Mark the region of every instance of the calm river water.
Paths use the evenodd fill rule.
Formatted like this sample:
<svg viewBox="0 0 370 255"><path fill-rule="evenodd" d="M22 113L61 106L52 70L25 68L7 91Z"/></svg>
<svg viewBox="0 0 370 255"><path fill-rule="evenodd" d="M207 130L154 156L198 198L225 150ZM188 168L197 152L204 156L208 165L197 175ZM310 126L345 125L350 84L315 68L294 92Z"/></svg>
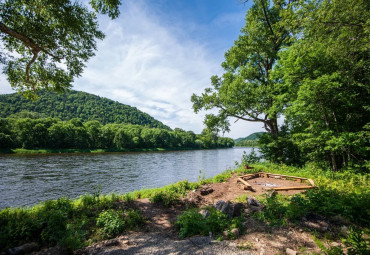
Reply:
<svg viewBox="0 0 370 255"><path fill-rule="evenodd" d="M157 187L183 180L197 181L200 169L208 178L214 176L229 168L235 168L235 161L240 161L244 151L250 152L252 148L242 148L238 147L229 149L154 152L111 153L93 154L70 154L36 155L0 155L0 208L32 205L44 200L53 199L64 196L71 198L75 198L83 194L92 193L99 184L103 194L114 192L120 194L139 189Z"/></svg>

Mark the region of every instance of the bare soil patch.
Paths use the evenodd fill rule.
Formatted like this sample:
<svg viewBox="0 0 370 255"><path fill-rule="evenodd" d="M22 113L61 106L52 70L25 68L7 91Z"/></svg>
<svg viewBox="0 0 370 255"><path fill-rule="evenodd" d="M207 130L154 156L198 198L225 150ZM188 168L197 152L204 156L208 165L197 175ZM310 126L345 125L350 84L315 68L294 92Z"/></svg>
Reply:
<svg viewBox="0 0 370 255"><path fill-rule="evenodd" d="M272 187L285 187L307 185L293 181L271 178L256 178L248 181L254 187L255 191L245 190L242 184L237 184L237 175L232 175L234 176L223 183L206 184L194 191L189 192L187 196L178 204L170 208L160 205L151 203L148 199L140 199L132 202L130 206L140 210L147 221L146 226L138 232L132 232L114 239L99 243L75 252L77 254L257 254L261 255L276 254L286 254L287 247L302 254L320 253L320 250L313 240L313 236L303 228L297 227L270 227L252 218L248 218L245 224L246 232L235 240L215 241L212 236L204 237L195 237L184 239L179 238L173 226L176 219L187 207L191 205L201 207L212 205L220 200L227 201L233 201L241 195L254 196L266 193L266 188ZM280 194L289 195L304 192L304 190L290 190L286 191L279 191Z"/></svg>

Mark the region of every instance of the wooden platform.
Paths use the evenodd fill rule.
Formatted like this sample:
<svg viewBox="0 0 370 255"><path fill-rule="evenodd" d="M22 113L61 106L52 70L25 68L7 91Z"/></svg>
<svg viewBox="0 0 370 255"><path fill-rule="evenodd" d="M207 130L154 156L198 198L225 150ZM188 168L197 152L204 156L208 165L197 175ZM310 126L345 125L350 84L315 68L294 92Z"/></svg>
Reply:
<svg viewBox="0 0 370 255"><path fill-rule="evenodd" d="M313 180L311 179L300 177L284 175L269 173L262 172L258 172L258 173L249 174L238 177L237 182L238 183L242 183L244 186L244 190L249 190L254 191L254 190L253 186L249 183L246 181L248 180L261 177L264 178L273 178L278 179L293 180L300 183L306 183L309 185L297 186L285 187L265 188L267 190L281 191L294 190L304 190L309 189L316 188L316 186Z"/></svg>

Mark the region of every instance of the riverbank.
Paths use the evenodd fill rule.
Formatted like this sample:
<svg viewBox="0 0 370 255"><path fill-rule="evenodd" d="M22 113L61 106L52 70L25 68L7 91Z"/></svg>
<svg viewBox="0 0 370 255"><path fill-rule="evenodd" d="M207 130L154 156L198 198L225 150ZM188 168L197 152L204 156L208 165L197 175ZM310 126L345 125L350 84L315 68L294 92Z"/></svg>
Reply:
<svg viewBox="0 0 370 255"><path fill-rule="evenodd" d="M15 149L0 149L0 154L54 154L67 153L65 154L74 153L101 153L124 152L135 152L168 151L176 151L199 150L204 150L221 149L225 149L224 147L214 148L198 148L194 147L192 148L144 148L128 149L124 148L122 149L114 149L116 148L110 149L25 149L21 148Z"/></svg>
<svg viewBox="0 0 370 255"><path fill-rule="evenodd" d="M2 235L0 246L3 250L35 241L41 247L53 247L57 244L64 249L75 250L88 246L96 252L100 249L113 249L103 241L109 239L118 244L116 248L134 251L139 245L138 236L154 235L159 238L158 232L165 231L168 238L173 241L178 240L178 236L190 236L204 233L203 216L199 213L202 208L210 211L209 226L213 226L212 239L234 239L235 248L258 253L263 249L270 254L284 252L286 248L303 251L320 251L320 242L327 248L335 242L342 247L347 247L345 243L341 242L341 238L347 238L359 233L362 238L369 234L370 174L340 173L330 173L311 167L301 169L265 163L254 165L254 169L246 170L242 167L227 171L210 179L199 178L197 182L183 181L160 188L139 190L122 195L112 194L103 196L98 192L72 200L64 198L44 202L36 206L24 208L8 208L0 211L0 231ZM189 201L190 196L210 187L215 190L212 196L214 202L225 199L234 202L246 202L247 197L256 195L240 189L245 194L232 198L226 196L236 191L228 192L230 188L238 188L235 179L238 174L261 171L312 178L319 188L291 196L278 195L270 198L263 196L256 197L263 205L259 211L230 220L210 207L214 203L198 205ZM287 244L292 243L295 247L266 247L279 236L280 242ZM224 236L223 231L230 231L236 228L240 231L236 236ZM277 235L269 241L272 232ZM358 239L364 247L363 239ZM222 192L216 192L224 188Z"/></svg>

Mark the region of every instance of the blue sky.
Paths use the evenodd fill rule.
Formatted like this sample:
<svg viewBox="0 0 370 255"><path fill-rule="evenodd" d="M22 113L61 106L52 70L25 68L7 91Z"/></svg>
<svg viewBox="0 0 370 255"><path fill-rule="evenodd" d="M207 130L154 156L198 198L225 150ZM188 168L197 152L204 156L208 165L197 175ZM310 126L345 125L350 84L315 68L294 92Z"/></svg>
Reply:
<svg viewBox="0 0 370 255"><path fill-rule="evenodd" d="M222 73L221 64L224 58L224 54L233 44L245 22L245 14L252 1L245 4L238 0L122 0L121 16L113 21L105 16L99 17L101 30L106 34L106 38L98 43L98 50L95 57L90 59L82 76L76 79L73 85L73 89L94 94L136 107L173 128L177 127L199 133L204 127L203 123L204 113L195 114L191 108L190 98L193 93L200 94L206 88L210 86L210 76ZM262 131L262 123L250 123L232 120L231 132L225 135L233 138L244 137L254 132ZM1 93L13 93L3 74L0 78L1 86Z"/></svg>

